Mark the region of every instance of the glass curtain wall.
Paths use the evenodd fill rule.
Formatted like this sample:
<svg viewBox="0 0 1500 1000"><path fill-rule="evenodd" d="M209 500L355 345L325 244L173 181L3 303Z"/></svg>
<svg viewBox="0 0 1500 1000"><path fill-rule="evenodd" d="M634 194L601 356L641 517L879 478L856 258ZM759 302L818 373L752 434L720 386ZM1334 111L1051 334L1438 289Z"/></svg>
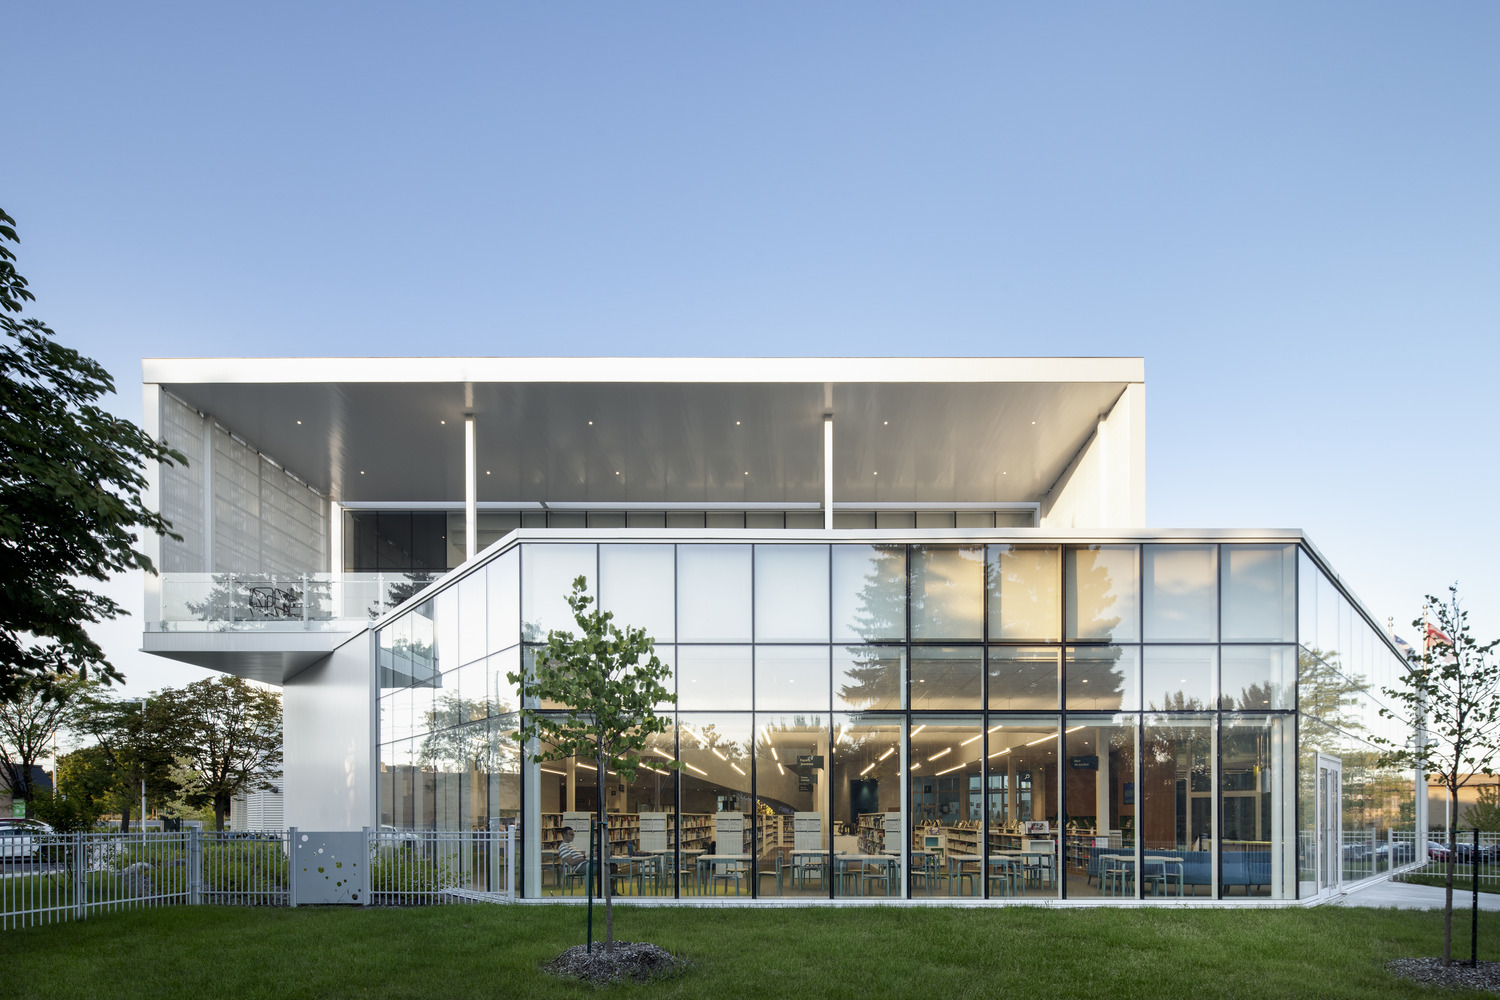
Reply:
<svg viewBox="0 0 1500 1000"><path fill-rule="evenodd" d="M1412 776L1377 772L1367 734L1396 731L1369 693L1394 676L1389 649L1296 545L1186 542L1082 545L1013 544L525 543L380 630L381 820L397 827L475 829L513 817L521 803L519 749L514 743L516 692L501 681L550 630L574 627L564 598L578 575L622 623L646 627L672 671L674 737L650 748L664 766L605 784L610 827L634 855L659 855L611 875L626 893L824 898L886 894L1113 899L1258 895L1291 899L1309 875L1309 790L1298 795L1293 753L1332 752L1344 761L1345 877L1402 859L1390 833L1414 823ZM527 804L541 819L528 850L538 860L568 812L591 812L598 778L578 761L535 764ZM571 888L534 861L550 892Z"/></svg>

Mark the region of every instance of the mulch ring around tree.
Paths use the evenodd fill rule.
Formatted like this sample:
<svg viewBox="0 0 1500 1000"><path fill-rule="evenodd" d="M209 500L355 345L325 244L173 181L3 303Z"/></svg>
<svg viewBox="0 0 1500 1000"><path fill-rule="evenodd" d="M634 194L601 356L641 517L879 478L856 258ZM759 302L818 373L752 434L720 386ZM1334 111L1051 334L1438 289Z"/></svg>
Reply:
<svg viewBox="0 0 1500 1000"><path fill-rule="evenodd" d="M1480 962L1477 968L1455 959L1445 970L1439 958L1406 958L1392 960L1386 963L1386 969L1397 977L1421 984L1460 989L1482 990L1500 993L1500 962Z"/></svg>
<svg viewBox="0 0 1500 1000"><path fill-rule="evenodd" d="M584 945L573 946L543 967L545 971L560 977L573 978L597 984L602 984L628 981L645 982L667 978L686 969L690 963L653 944L616 941L611 952L606 952L602 943L595 942L591 955Z"/></svg>

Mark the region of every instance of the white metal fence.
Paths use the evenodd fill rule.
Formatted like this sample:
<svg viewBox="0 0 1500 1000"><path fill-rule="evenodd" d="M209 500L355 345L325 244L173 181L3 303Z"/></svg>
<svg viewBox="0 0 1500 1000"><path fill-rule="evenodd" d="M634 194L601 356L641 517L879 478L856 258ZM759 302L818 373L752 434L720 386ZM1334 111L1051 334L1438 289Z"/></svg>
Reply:
<svg viewBox="0 0 1500 1000"><path fill-rule="evenodd" d="M308 887L321 873L289 861L294 838L307 838L294 829L252 832L20 833L0 834L0 929L86 918L93 913L172 905L293 906L325 901ZM514 894L515 829L481 831L365 831L362 835L368 862L360 882L345 898L360 905L409 906L506 899Z"/></svg>
<svg viewBox="0 0 1500 1000"><path fill-rule="evenodd" d="M1476 878L1480 889L1500 890L1500 833L1481 831L1478 836L1478 844L1476 849L1474 830L1457 831L1455 848L1453 854L1455 881L1467 883L1471 876ZM1426 865L1404 874L1446 877L1449 854L1448 830L1430 830L1427 840L1428 860Z"/></svg>

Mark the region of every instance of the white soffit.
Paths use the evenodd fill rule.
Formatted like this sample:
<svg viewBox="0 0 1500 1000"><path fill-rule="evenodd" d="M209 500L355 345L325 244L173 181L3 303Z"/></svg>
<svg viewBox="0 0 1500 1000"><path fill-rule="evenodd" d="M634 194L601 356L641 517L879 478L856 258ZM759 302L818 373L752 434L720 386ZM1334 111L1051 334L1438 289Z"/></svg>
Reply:
<svg viewBox="0 0 1500 1000"><path fill-rule="evenodd" d="M463 415L476 414L480 502L643 503L802 503L822 500L822 414L834 412L835 501L849 503L1034 502L1040 500L1128 384L1143 378L1142 359L427 359L202 359L145 361L145 376L217 420L318 489L347 502L444 502L463 498Z"/></svg>

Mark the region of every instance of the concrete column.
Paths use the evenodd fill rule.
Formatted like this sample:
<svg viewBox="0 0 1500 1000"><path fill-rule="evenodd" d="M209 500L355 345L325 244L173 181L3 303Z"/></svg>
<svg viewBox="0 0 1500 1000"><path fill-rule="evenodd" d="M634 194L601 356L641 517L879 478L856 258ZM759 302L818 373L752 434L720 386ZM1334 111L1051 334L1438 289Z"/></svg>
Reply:
<svg viewBox="0 0 1500 1000"><path fill-rule="evenodd" d="M477 453L474 414L465 414L465 541L466 561L473 559L477 552Z"/></svg>
<svg viewBox="0 0 1500 1000"><path fill-rule="evenodd" d="M833 525L833 417L831 413L824 414L823 440L823 504L825 529L831 529Z"/></svg>

